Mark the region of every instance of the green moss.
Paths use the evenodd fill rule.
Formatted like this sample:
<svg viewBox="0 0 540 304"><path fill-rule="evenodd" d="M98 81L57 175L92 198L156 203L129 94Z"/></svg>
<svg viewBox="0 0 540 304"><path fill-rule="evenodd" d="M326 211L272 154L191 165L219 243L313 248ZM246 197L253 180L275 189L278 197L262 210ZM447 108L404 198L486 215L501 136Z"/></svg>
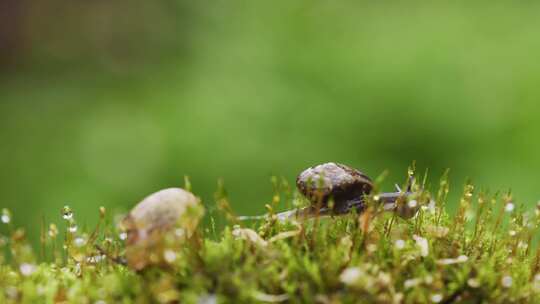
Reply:
<svg viewBox="0 0 540 304"><path fill-rule="evenodd" d="M76 223L75 216L64 220L69 221L62 243L59 237L64 234L53 226L42 233L42 250L33 250L25 239L24 232L11 226L9 222L3 223L4 235L0 243L6 249L0 260L0 303L174 303L179 301L186 303L241 303L264 302L309 303L351 303L362 302L385 303L479 303L540 302L540 252L534 242L540 220L540 210L525 212L512 201L511 195L475 194L472 184L466 184L455 214L448 214L445 208L449 182L445 175L433 195L417 185L413 197L421 207L416 217L405 220L392 213L385 213L377 208L375 196L370 197L368 210L361 215L353 214L340 217L315 219L303 222L279 222L274 215L258 221L246 222L238 221L228 203L226 192L220 187L216 200L221 214L212 213L211 229L201 227L188 239L181 243L164 242L165 263L135 273L122 263L125 246L119 230L110 222L104 210L100 210L101 219L97 227L89 231L69 231ZM296 206L301 204L287 187L279 187L273 178L275 191L268 209L271 213L280 206ZM229 222L217 235L215 222ZM2 214L11 216L7 210Z"/></svg>

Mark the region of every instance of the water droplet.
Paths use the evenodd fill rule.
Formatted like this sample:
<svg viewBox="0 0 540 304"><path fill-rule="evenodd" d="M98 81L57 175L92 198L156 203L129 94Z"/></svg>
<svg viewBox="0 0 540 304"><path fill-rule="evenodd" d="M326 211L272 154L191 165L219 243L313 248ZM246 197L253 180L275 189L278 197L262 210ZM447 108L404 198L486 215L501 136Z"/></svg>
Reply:
<svg viewBox="0 0 540 304"><path fill-rule="evenodd" d="M8 215L2 215L1 217L1 221L6 224L10 222L11 219L10 218Z"/></svg>
<svg viewBox="0 0 540 304"><path fill-rule="evenodd" d="M1 223L8 224L11 220L11 215L8 209L4 208L3 210L2 208L2 214L0 218L0 220L3 222Z"/></svg>
<svg viewBox="0 0 540 304"><path fill-rule="evenodd" d="M165 261L169 263L173 263L176 259L176 253L172 250L169 249L164 251L164 257Z"/></svg>
<svg viewBox="0 0 540 304"><path fill-rule="evenodd" d="M427 206L422 206L422 208L423 210L428 212L432 214L436 213L436 202L434 200L430 200L430 201Z"/></svg>
<svg viewBox="0 0 540 304"><path fill-rule="evenodd" d="M341 282L342 282L347 285L351 285L357 282L360 277L364 276L364 271L358 267L350 267L348 268L347 268L341 273L340 278Z"/></svg>
<svg viewBox="0 0 540 304"><path fill-rule="evenodd" d="M75 246L80 247L84 246L86 242L86 240L85 239L81 237L78 237L74 239L74 242Z"/></svg>
<svg viewBox="0 0 540 304"><path fill-rule="evenodd" d="M198 298L197 303L200 304L218 304L217 297L215 294L209 294L207 295L202 295Z"/></svg>
<svg viewBox="0 0 540 304"><path fill-rule="evenodd" d="M185 230L182 228L177 228L175 231L175 235L178 237L183 237L185 234Z"/></svg>
<svg viewBox="0 0 540 304"><path fill-rule="evenodd" d="M443 297L441 294L435 294L431 296L431 301L434 303L438 303L442 301Z"/></svg>
<svg viewBox="0 0 540 304"><path fill-rule="evenodd" d="M70 207L66 205L62 209L62 215L65 220L71 220L73 217L73 213Z"/></svg>
<svg viewBox="0 0 540 304"><path fill-rule="evenodd" d="M515 206L512 202L508 203L507 203L505 207L505 211L509 213L510 213L514 210Z"/></svg>
<svg viewBox="0 0 540 304"><path fill-rule="evenodd" d="M468 279L467 283L470 287L475 288L481 287L480 286L480 281L478 279L474 278L469 278L471 279Z"/></svg>
<svg viewBox="0 0 540 304"><path fill-rule="evenodd" d="M476 214L472 209L468 209L469 210L465 211L465 214L464 215L465 221L469 222L469 221L473 220Z"/></svg>
<svg viewBox="0 0 540 304"><path fill-rule="evenodd" d="M22 275L24 276L28 276L35 272L36 268L36 266L32 264L26 263L22 263L19 268Z"/></svg>
<svg viewBox="0 0 540 304"><path fill-rule="evenodd" d="M449 265L461 263L464 263L468 261L468 257L465 255L461 255L456 258L447 258L438 260L435 262L439 265Z"/></svg>
<svg viewBox="0 0 540 304"><path fill-rule="evenodd" d="M91 256L86 259L87 262L91 264L96 264L100 262L104 259L104 256L102 255L94 255L96 256Z"/></svg>
<svg viewBox="0 0 540 304"><path fill-rule="evenodd" d="M506 288L510 288L512 286L513 282L513 280L511 276L510 276L507 275L503 277L501 281L502 286Z"/></svg>
<svg viewBox="0 0 540 304"><path fill-rule="evenodd" d="M99 213L101 218L104 218L106 214L106 208L102 206L100 206L99 209Z"/></svg>
<svg viewBox="0 0 540 304"><path fill-rule="evenodd" d="M399 239L395 241L395 247L400 250L404 248L405 246L405 241L400 239Z"/></svg>
<svg viewBox="0 0 540 304"><path fill-rule="evenodd" d="M76 225L71 225L68 229L69 232L72 233L76 233L78 228L78 226Z"/></svg>
<svg viewBox="0 0 540 304"><path fill-rule="evenodd" d="M468 261L468 256L464 255L460 255L456 260L458 262L459 262L463 263Z"/></svg>
<svg viewBox="0 0 540 304"><path fill-rule="evenodd" d="M78 276L81 274L81 265L80 263L76 263L74 269L75 274Z"/></svg>
<svg viewBox="0 0 540 304"><path fill-rule="evenodd" d="M122 240L126 240L127 238L127 233L125 232L123 232L119 234L119 238Z"/></svg>
<svg viewBox="0 0 540 304"><path fill-rule="evenodd" d="M418 278L411 278L413 279L408 279L405 281L404 282L404 288L407 289L414 287L420 284L421 282L422 281Z"/></svg>
<svg viewBox="0 0 540 304"><path fill-rule="evenodd" d="M51 223L49 227L49 229L48 233L50 237L55 238L58 234L58 230L56 225L52 223Z"/></svg>
<svg viewBox="0 0 540 304"><path fill-rule="evenodd" d="M528 246L528 244L522 241L520 241L517 246L518 246L518 248L522 249L526 249Z"/></svg>
<svg viewBox="0 0 540 304"><path fill-rule="evenodd" d="M417 245L420 249L420 252L421 256L426 257L429 255L429 247L428 240L425 238L415 235L413 235L414 240L415 240Z"/></svg>

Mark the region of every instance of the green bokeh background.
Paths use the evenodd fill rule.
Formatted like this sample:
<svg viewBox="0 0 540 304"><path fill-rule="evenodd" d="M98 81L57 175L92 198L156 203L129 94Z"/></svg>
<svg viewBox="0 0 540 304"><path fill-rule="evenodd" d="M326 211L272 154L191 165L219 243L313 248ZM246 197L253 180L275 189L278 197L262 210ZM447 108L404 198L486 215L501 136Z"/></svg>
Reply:
<svg viewBox="0 0 540 304"><path fill-rule="evenodd" d="M86 2L57 0L34 4L9 0L9 29L3 31L4 47L0 69L0 206L12 209L16 225L26 227L31 238L37 240L41 216L48 222L61 220L59 211L65 203L73 207L79 220L94 225L100 204L118 213L126 210L146 195L160 188L183 185L183 175L191 175L194 191L210 206L218 178L223 178L236 212L256 215L271 198L271 175L285 176L291 183L301 169L321 162L336 161L354 166L375 177L387 168L390 173L384 188L390 189L393 181L403 182L407 167L414 159L422 172L427 167L435 183L446 168L450 168L454 194L458 195L467 176L480 187L496 190L513 190L517 202L532 205L540 198L538 183L540 164L539 122L540 106L540 27L539 4L532 2L439 2L425 5L419 2L307 1L96 1Z"/></svg>

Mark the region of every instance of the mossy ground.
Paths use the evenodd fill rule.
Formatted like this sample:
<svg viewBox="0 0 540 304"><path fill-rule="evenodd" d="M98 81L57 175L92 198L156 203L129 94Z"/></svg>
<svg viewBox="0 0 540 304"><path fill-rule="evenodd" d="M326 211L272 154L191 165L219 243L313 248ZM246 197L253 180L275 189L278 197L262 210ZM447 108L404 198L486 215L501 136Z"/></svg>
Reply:
<svg viewBox="0 0 540 304"><path fill-rule="evenodd" d="M216 196L215 212L206 212L207 225L200 226L192 236L173 242L165 235L160 247L150 248L153 265L138 273L123 265L124 236L102 208L101 220L94 229L80 229L69 209L64 211L67 231L61 231L54 225L43 225L41 248L32 248L25 239L24 231L11 226L9 212L4 210L1 244L5 253L0 258L0 303L248 303L271 302L300 303L540 303L540 269L539 252L534 243L540 220L540 212L536 210L525 211L513 201L510 195L475 193L472 185L466 184L454 215L446 211L449 186L445 176L433 194L415 184L415 195L402 203L407 207L421 206L415 217L405 220L393 213L381 212L377 207L375 194L369 198L369 207L365 213L332 218L317 218L312 220L279 222L274 215L260 221L242 222L233 214L224 191L220 190ZM300 200L286 184L274 178L275 194L268 206L269 214L275 209L297 205ZM216 222L224 222L223 228L216 228Z"/></svg>

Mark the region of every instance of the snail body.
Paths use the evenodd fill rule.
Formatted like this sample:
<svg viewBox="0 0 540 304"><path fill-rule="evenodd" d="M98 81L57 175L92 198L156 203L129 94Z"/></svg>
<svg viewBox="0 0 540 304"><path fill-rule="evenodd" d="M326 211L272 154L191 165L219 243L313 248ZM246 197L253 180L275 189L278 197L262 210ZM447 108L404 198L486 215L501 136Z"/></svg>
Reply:
<svg viewBox="0 0 540 304"><path fill-rule="evenodd" d="M366 206L366 197L371 194L374 187L372 180L366 175L358 170L339 163L330 162L308 168L300 173L296 180L296 185L300 193L309 200L310 204L308 207L300 208L275 214L279 220L284 220L292 218L309 218L321 216L331 216L347 214L354 210L358 213L363 212ZM407 207L397 203L399 199L405 199L412 194L410 187L404 192L400 190L396 192L387 192L378 194L376 201L380 203L385 211L392 211L404 218L410 218L416 213L417 209L413 210L406 209ZM248 216L240 217L240 220L257 219L262 219L267 216Z"/></svg>

